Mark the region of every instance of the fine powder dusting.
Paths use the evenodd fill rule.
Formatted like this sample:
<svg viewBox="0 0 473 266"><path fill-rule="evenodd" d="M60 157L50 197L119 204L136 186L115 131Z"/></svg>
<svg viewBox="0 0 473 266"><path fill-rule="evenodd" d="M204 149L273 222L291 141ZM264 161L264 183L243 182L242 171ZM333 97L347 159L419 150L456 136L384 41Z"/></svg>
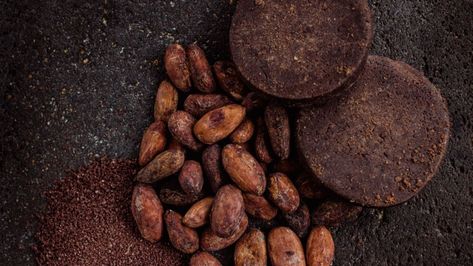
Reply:
<svg viewBox="0 0 473 266"><path fill-rule="evenodd" d="M45 194L48 204L45 212L42 216L37 235L38 244L35 249L38 265L181 265L185 265L185 257L166 242L162 243L150 243L141 238L133 220L130 209L130 203L133 186L133 179L137 169L135 162L128 160L117 160L101 159L94 162L88 166L81 168L55 184L52 189Z"/></svg>

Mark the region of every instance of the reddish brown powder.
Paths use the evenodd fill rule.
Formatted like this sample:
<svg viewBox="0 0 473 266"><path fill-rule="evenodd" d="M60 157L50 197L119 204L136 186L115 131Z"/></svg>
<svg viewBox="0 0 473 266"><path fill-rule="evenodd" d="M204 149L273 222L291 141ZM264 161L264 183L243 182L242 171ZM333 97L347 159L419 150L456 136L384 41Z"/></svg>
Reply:
<svg viewBox="0 0 473 266"><path fill-rule="evenodd" d="M81 168L55 184L51 190L46 193L48 203L45 214L41 218L39 229L37 234L38 244L36 249L38 265L167 265L185 265L185 259L183 255L174 249L167 243L152 244L142 239L137 230L130 211L130 202L133 185L133 178L137 170L135 162L128 160L115 160L101 159L86 167Z"/></svg>

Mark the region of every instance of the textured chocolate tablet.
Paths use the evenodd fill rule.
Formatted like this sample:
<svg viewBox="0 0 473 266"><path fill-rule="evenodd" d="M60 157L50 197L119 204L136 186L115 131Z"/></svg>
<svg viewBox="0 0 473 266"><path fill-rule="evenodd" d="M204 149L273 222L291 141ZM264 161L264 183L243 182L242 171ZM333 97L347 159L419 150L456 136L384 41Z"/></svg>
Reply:
<svg viewBox="0 0 473 266"><path fill-rule="evenodd" d="M338 89L347 88L354 82L364 66L373 35L371 12L368 5L367 0L321 0L317 1L297 0L290 1L284 0L239 0L233 19L230 34L230 46L233 60L243 77L257 90L273 97L294 102L301 101L307 102L328 94Z"/></svg>
<svg viewBox="0 0 473 266"><path fill-rule="evenodd" d="M421 73L404 63L381 57L369 56L364 72L355 85L340 98L332 100L321 108L306 108L301 111L297 123L297 140L300 153L316 178L326 186L342 196L363 205L374 206L389 206L404 202L419 192L431 179L438 169L446 151L450 128L450 123L446 103L439 91Z"/></svg>

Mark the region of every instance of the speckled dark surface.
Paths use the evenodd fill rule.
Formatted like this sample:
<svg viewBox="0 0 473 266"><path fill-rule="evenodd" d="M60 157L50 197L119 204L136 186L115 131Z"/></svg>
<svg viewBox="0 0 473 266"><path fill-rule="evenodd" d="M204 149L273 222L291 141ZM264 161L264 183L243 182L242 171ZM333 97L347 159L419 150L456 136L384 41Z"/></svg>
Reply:
<svg viewBox="0 0 473 266"><path fill-rule="evenodd" d="M155 88L162 75L161 57L166 45L175 41L189 42L198 41L208 53L211 61L228 57L227 32L234 7L224 0L122 1L111 0L39 1L10 0L0 2L0 178L1 182L0 195L0 265L30 265L35 263L30 247L34 242L36 215L43 207L42 192L56 179L64 175L65 171L85 164L97 156L106 155L113 157L135 157L143 129L151 120ZM367 210L357 222L334 230L336 245L336 265L471 265L473 250L473 125L473 0L372 0L371 4L375 14L376 30L372 53L403 60L421 70L441 89L449 104L453 125L452 136L447 157L439 173L420 195L403 205L381 210Z"/></svg>

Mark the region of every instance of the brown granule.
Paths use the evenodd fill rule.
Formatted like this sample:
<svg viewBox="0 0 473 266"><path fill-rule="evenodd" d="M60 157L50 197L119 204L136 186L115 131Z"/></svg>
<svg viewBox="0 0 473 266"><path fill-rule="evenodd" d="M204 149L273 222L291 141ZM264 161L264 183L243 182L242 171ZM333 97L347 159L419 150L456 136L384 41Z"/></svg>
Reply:
<svg viewBox="0 0 473 266"><path fill-rule="evenodd" d="M117 160L101 159L72 173L65 178L58 181L51 190L45 193L48 204L46 210L41 219L37 234L38 244L35 249L38 265L181 265L185 265L185 257L179 252L175 250L165 241L155 244L149 243L140 237L132 217L130 209L130 203L133 186L133 179L137 169L135 162L130 160Z"/></svg>

